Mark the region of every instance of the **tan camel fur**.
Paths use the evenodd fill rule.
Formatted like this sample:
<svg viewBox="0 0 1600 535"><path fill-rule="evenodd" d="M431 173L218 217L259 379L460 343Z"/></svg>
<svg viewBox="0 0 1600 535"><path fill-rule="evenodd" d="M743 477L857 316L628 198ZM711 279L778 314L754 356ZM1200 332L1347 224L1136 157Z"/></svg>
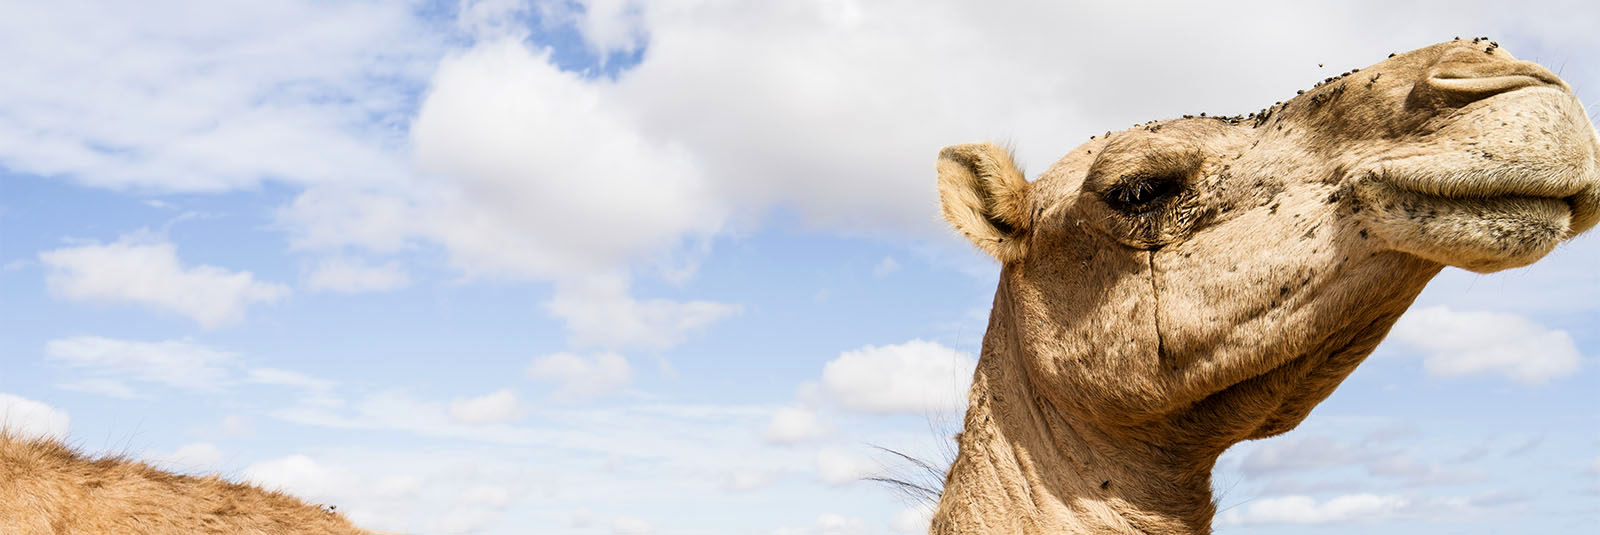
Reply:
<svg viewBox="0 0 1600 535"><path fill-rule="evenodd" d="M364 533L340 515L320 507L309 505L286 494L222 480L216 476L197 477L167 473L137 461L120 458L90 459L52 440L26 440L0 432L0 535L221 534L277 535L332 535Z"/></svg>
<svg viewBox="0 0 1600 535"><path fill-rule="evenodd" d="M944 148L936 165L944 215L954 227L1003 264L959 447L930 530L936 534L1205 534L1214 514L1209 477L1217 457L1236 442L1278 435L1293 428L1371 352L1430 279L1447 265L1485 273L1529 264L1600 219L1600 144L1579 101L1558 77L1536 64L1520 61L1486 39L1448 42L1403 54L1320 84L1302 95L1247 117L1189 118L1152 123L1088 141L1028 183L1003 149L985 143Z"/></svg>

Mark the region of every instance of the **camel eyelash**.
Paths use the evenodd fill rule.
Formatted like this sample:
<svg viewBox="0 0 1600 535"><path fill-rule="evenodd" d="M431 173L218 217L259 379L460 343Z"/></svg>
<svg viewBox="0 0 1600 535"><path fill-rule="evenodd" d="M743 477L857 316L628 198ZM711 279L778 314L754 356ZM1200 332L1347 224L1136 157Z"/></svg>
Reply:
<svg viewBox="0 0 1600 535"><path fill-rule="evenodd" d="M1181 176L1169 173L1135 173L1128 175L1124 175L1103 193L1104 200L1113 208L1124 213L1142 215L1151 212L1165 204L1165 201L1177 195L1183 188L1183 180Z"/></svg>

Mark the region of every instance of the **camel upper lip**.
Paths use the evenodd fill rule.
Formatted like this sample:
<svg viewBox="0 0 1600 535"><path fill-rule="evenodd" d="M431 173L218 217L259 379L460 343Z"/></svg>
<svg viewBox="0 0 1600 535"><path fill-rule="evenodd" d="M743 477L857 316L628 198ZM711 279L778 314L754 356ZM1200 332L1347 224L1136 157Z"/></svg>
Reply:
<svg viewBox="0 0 1600 535"><path fill-rule="evenodd" d="M1369 178L1398 189L1426 196L1447 199L1473 199L1526 198L1570 200L1588 189L1589 185L1579 182L1560 184L1549 182L1532 182L1517 180L1494 180L1491 176L1481 180L1463 181L1429 180L1382 172L1371 174Z"/></svg>

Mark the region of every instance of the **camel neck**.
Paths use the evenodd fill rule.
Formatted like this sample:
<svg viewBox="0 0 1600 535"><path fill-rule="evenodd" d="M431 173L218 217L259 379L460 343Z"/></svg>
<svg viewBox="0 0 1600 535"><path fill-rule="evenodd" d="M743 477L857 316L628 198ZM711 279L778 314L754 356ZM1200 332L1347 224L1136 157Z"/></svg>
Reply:
<svg viewBox="0 0 1600 535"><path fill-rule="evenodd" d="M939 535L990 533L1043 534L1108 534L1189 535L1209 533L1214 506L1211 500L1210 473L1219 452L1155 446L1174 443L1142 430L1115 428L1057 409L1066 407L1034 392L1023 364L1024 357L1004 314L996 313L991 321L970 395L964 429L958 440L959 454L946 480L946 487L933 520L932 533ZM997 312L1007 305L1003 290L996 297Z"/></svg>

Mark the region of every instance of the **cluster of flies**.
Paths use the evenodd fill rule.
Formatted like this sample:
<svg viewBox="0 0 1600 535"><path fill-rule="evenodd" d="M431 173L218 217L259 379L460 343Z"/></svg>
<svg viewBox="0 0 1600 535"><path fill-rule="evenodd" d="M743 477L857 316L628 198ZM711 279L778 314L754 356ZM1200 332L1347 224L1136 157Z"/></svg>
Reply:
<svg viewBox="0 0 1600 535"><path fill-rule="evenodd" d="M1219 116L1209 116L1204 112L1195 115L1185 114L1182 119L1207 118L1217 120L1233 125L1250 122L1254 128L1264 125L1275 113L1287 108L1287 104L1280 101L1259 111L1245 115ZM1311 97L1310 105L1315 107L1343 93L1346 84L1340 83L1331 90L1316 94ZM1313 85L1312 91L1345 79L1360 72L1359 67L1333 77L1329 77ZM1471 40L1473 44L1487 44L1484 53L1493 54L1500 45L1486 37L1478 37ZM1143 128L1149 132L1159 132L1165 120L1156 120L1143 123L1133 124L1134 128ZM1375 73L1368 77L1365 84L1368 89L1372 88L1381 77L1383 73ZM1298 90L1296 95L1304 95L1307 90ZM1392 53L1387 57L1392 58L1398 54ZM1461 38L1458 36L1453 39L1460 42ZM1104 134L1109 137L1111 131ZM1099 136L1091 136L1091 140ZM1323 63L1317 66L1323 68Z"/></svg>

